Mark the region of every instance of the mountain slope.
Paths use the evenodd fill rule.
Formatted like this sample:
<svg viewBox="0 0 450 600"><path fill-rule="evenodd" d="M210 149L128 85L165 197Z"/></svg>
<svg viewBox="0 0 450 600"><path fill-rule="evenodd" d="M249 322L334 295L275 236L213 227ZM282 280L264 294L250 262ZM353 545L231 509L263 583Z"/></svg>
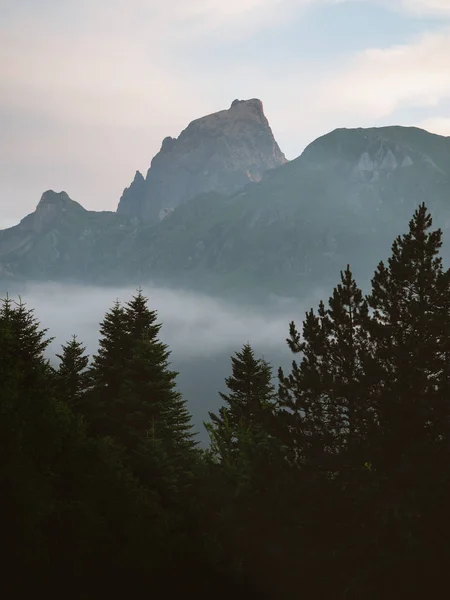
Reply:
<svg viewBox="0 0 450 600"><path fill-rule="evenodd" d="M425 201L434 216L435 225L447 229L450 219L450 138L445 138L412 128L389 127L377 129L337 130L313 142L299 158L271 172L260 182L229 198L212 195L204 195L179 208L154 230L144 226L136 235L135 242L120 264L124 274L128 272L197 287L210 291L235 292L247 287L264 293L299 294L305 285L334 285L341 269L349 262L360 278L368 279L380 259L387 254L394 237L407 229L408 220L420 202Z"/></svg>
<svg viewBox="0 0 450 600"><path fill-rule="evenodd" d="M319 289L328 293L339 277L339 272L349 262L361 285L367 284L379 260L388 256L393 237L407 230L408 222L417 206L424 201L432 212L434 225L444 229L444 250L450 258L445 232L450 226L450 140L415 128L389 127L385 128L336 130L316 140L295 160L267 172L261 180L230 196L217 193L203 194L179 206L157 225L111 213L91 213L75 203L67 205L67 196L61 196L60 210L49 222L42 218L44 205L17 226L0 233L0 267L15 276L51 279L69 278L104 284L126 283L135 286L148 281L202 290L213 294L250 297L253 302L261 301L270 294L303 296Z"/></svg>
<svg viewBox="0 0 450 600"><path fill-rule="evenodd" d="M64 192L58 193L51 190L44 193L35 211L22 219L18 225L0 232L0 277L15 279L71 279L85 281L95 279L96 275L104 269L114 269L117 262L117 249L120 242L125 236L136 230L137 221L125 217L112 212L100 212L88 211L74 201Z"/></svg>

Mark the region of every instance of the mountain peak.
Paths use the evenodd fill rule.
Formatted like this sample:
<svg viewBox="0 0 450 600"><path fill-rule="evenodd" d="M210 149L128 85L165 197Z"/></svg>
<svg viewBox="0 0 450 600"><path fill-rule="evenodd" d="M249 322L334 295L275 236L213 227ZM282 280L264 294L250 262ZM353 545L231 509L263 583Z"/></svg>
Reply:
<svg viewBox="0 0 450 600"><path fill-rule="evenodd" d="M36 212L46 211L55 215L58 212L69 210L80 210L85 211L85 209L77 202L71 199L65 191L57 192L49 190L43 193L39 202L36 208Z"/></svg>
<svg viewBox="0 0 450 600"><path fill-rule="evenodd" d="M142 181L144 181L144 178L142 174L139 170L136 170L135 176L133 182L134 183L136 184Z"/></svg>
<svg viewBox="0 0 450 600"><path fill-rule="evenodd" d="M35 211L24 218L20 223L36 232L42 231L48 227L55 219L65 214L69 211L76 211L87 212L78 202L72 200L65 191L57 192L50 189L43 193Z"/></svg>
<svg viewBox="0 0 450 600"><path fill-rule="evenodd" d="M437 172L450 174L450 158L447 138L435 135L416 127L392 126L385 127L359 128L339 128L318 138L307 147L299 159L314 169L336 168L343 173L349 167L352 171L352 176L370 181L378 178L381 171L392 171L409 168L420 163L425 163ZM436 153L436 148L440 148L440 152Z"/></svg>
<svg viewBox="0 0 450 600"><path fill-rule="evenodd" d="M264 112L261 100L255 98L247 100L234 100L229 108L194 120L181 132L178 138L164 137L160 151L152 160L145 181L133 182L124 192L120 200L117 212L156 223L178 206L203 193L216 192L228 195L237 192L249 183L261 181L264 172L287 162L276 141Z"/></svg>
<svg viewBox="0 0 450 600"><path fill-rule="evenodd" d="M274 138L268 122L264 113L262 101L255 98L247 100L234 100L229 109L222 110L202 117L194 120L188 126L179 136L179 140L194 132L202 131L208 134L215 135L252 135L253 132L249 129L249 126L256 127L261 126L270 132L271 137ZM280 158L284 156L278 148Z"/></svg>
<svg viewBox="0 0 450 600"><path fill-rule="evenodd" d="M174 146L176 142L176 139L169 136L167 136L163 141L162 143L160 152L163 153L169 152Z"/></svg>
<svg viewBox="0 0 450 600"><path fill-rule="evenodd" d="M243 109L241 108L254 111L264 115L262 100L255 98L247 100L243 100L235 99L230 106L230 110L234 108L238 108Z"/></svg>
<svg viewBox="0 0 450 600"><path fill-rule="evenodd" d="M73 202L65 191L57 192L52 190L48 190L43 193L39 202L37 206L37 210L38 210L48 205L57 204L65 204Z"/></svg>
<svg viewBox="0 0 450 600"><path fill-rule="evenodd" d="M47 206L55 206L63 209L68 208L74 208L78 209L85 210L79 203L71 199L68 194L64 191L58 192L52 190L48 190L43 193L39 202L35 210L39 210Z"/></svg>

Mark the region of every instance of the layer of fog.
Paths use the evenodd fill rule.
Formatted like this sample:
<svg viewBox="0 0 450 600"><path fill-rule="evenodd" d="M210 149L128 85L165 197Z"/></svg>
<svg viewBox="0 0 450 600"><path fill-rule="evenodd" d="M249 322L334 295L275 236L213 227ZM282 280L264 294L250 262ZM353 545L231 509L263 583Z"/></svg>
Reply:
<svg viewBox="0 0 450 600"><path fill-rule="evenodd" d="M319 293L300 303L287 299L273 299L267 309L251 309L190 292L143 286L143 293L149 300L149 308L158 312L158 321L163 323L159 338L171 347L171 367L178 372L178 387L185 397L201 440L206 440L202 421L208 420L208 411L216 411L221 402L218 392L227 390L223 379L231 374L230 356L242 348L244 343L251 343L257 355L263 357L272 364L275 377L279 366L288 369L293 357L286 343L290 321L294 320L300 328L306 311L318 305ZM76 334L91 356L98 350L99 324L116 299L125 305L137 291L130 288L115 289L50 283L25 285L20 291L20 296L28 308L32 308L42 327L48 328L48 336L54 337L47 351L48 358L56 365L55 353L60 353L61 346ZM3 298L7 290L15 300L19 297L16 289L0 289Z"/></svg>

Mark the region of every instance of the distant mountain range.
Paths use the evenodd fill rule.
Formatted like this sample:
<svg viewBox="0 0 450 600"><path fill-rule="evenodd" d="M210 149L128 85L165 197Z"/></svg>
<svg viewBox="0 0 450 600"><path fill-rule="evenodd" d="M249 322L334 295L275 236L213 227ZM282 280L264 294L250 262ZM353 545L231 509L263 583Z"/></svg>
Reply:
<svg viewBox="0 0 450 600"><path fill-rule="evenodd" d="M361 285L367 283L380 259L385 259L395 236L407 231L408 221L420 202L424 201L433 213L434 225L444 229L444 252L448 256L445 231L450 227L450 139L415 128L393 127L362 129L338 129L312 142L298 158L288 163L275 140L259 99L233 102L230 109L193 121L176 139L166 137L145 178L138 172L131 186L125 189L116 212L93 212L72 201L65 192L45 191L35 211L15 226L0 232L0 278L7 281L52 280L104 284L130 284L135 286L148 282L201 290L215 295L240 297L260 302L270 296L303 296L314 288L330 289L338 282L339 272L349 262Z"/></svg>

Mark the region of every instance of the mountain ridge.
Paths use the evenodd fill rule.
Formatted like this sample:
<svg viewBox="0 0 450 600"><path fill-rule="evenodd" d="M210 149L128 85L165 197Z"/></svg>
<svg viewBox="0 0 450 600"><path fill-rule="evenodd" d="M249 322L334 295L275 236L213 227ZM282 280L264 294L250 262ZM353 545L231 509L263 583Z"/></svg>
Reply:
<svg viewBox="0 0 450 600"><path fill-rule="evenodd" d="M89 283L138 285L146 281L195 289L218 295L247 295L258 302L270 294L297 296L311 286L327 287L335 284L339 271L349 263L357 276L367 279L374 269L373 258L387 255L394 237L406 229L409 220L420 202L425 201L432 212L435 228L450 229L450 139L418 129L392 127L337 129L313 141L298 158L265 172L260 181L251 183L233 194L205 193L179 205L158 224L112 212L97 213L83 209L61 211L39 231L25 230L22 224L0 232L0 266L4 277L36 277L42 280L70 278ZM135 180L142 181L143 175L136 173Z"/></svg>

